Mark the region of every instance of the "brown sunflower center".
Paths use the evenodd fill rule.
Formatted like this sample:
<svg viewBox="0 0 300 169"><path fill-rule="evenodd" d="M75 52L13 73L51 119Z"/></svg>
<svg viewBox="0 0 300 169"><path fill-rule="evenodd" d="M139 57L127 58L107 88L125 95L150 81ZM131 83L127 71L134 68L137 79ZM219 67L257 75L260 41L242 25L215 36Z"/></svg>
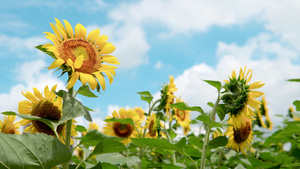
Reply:
<svg viewBox="0 0 300 169"><path fill-rule="evenodd" d="M182 110L177 109L176 113L177 117L178 117L182 120L180 121L184 121L186 117L186 112Z"/></svg>
<svg viewBox="0 0 300 169"><path fill-rule="evenodd" d="M132 133L134 129L134 127L130 124L123 124L116 122L113 125L113 130L115 134L119 137L124 138L129 137Z"/></svg>
<svg viewBox="0 0 300 169"><path fill-rule="evenodd" d="M154 121L152 120L150 123L148 128L150 136L153 137L157 136L156 135L156 129Z"/></svg>
<svg viewBox="0 0 300 169"><path fill-rule="evenodd" d="M98 71L101 65L101 60L100 56L97 51L96 47L91 44L87 41L83 39L72 38L70 39L64 40L58 48L60 55L61 58L66 61L70 58L74 63L76 59L76 58L82 55L84 56L84 60L82 65L79 69L75 69L78 71L84 73L90 74L94 72Z"/></svg>
<svg viewBox="0 0 300 169"><path fill-rule="evenodd" d="M11 134L15 134L16 132L16 130L13 124L11 123L6 123L8 124L4 124L2 127L2 133Z"/></svg>
<svg viewBox="0 0 300 169"><path fill-rule="evenodd" d="M52 120L59 120L61 117L61 112L58 108L58 107L53 104L52 102L48 101L41 101L37 103L37 105L33 108L32 113L32 115L47 119ZM34 120L32 122L35 128L40 132L45 133L49 135L54 135L54 133L50 127L46 124L40 121ZM63 127L63 125L59 125L57 129L58 134L59 133L62 131Z"/></svg>
<svg viewBox="0 0 300 169"><path fill-rule="evenodd" d="M249 136L251 132L251 126L250 122L246 122L246 124L240 127L242 128L238 129L234 129L234 140L238 143L242 143L242 142L246 141Z"/></svg>

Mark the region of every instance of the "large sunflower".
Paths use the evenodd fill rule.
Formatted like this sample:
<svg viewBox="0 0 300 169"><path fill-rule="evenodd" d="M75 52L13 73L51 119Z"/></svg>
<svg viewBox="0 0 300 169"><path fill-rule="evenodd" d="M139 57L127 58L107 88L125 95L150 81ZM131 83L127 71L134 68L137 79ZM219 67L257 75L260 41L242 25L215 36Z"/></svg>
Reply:
<svg viewBox="0 0 300 169"><path fill-rule="evenodd" d="M240 151L244 154L245 154L245 150L249 150L250 149L253 136L253 133L251 125L251 119L246 116L247 115L242 114L241 117L243 124L238 127L235 126L234 124L235 124L232 118L228 121L229 126L230 125L225 133L228 137L229 135L228 145L227 143L226 147L230 147L238 152Z"/></svg>
<svg viewBox="0 0 300 169"><path fill-rule="evenodd" d="M60 68L58 69L63 69L63 72L68 72L70 78L67 87L68 89L73 87L78 79L80 79L83 85L88 82L92 90L96 88L98 84L97 79L101 85L103 90L105 90L105 86L104 73L108 77L111 84L115 75L115 66L108 65L102 64L105 62L111 64L120 64L117 58L111 55L106 55L113 52L116 48L110 42L106 42L108 38L106 35L99 36L100 34L99 29L93 30L87 36L86 28L80 24L76 24L74 32L72 27L68 21L64 20L65 27L61 22L61 21L55 18L56 24L49 23L54 33L45 32L47 38L53 42L53 44L46 44L42 46L54 54L56 60L50 65L49 69Z"/></svg>
<svg viewBox="0 0 300 169"><path fill-rule="evenodd" d="M62 98L56 96L55 92L57 85L54 85L50 91L47 85L44 90L44 97L41 93L37 88L33 88L34 94L28 91L22 94L29 100L24 100L19 102L18 113L23 114L37 116L47 119L52 120L60 120L62 113ZM41 133L45 133L49 135L55 135L53 131L49 126L42 122L35 120L28 120L24 119L20 121L19 120L19 124L23 126L27 126L23 132L37 133L37 132ZM64 143L65 134L66 126L64 125L59 125L57 128L57 132L59 136L61 141ZM75 129L76 127L73 123L71 133L72 136L76 136L77 134Z"/></svg>
<svg viewBox="0 0 300 169"><path fill-rule="evenodd" d="M173 118L176 119L177 123L181 126L183 127L187 127L189 126L191 121L190 116L192 115L188 114L191 112L187 110L182 110L175 108L174 109L174 113L175 111ZM180 98L176 98L176 103L183 102L184 100Z"/></svg>
<svg viewBox="0 0 300 169"><path fill-rule="evenodd" d="M112 117L110 116L106 117L106 119L109 119L114 117L118 119L124 119L131 118L134 122L135 126L134 126L130 124L122 124L118 122L109 122L104 126L103 131L104 134L119 137L123 138L125 139L121 142L125 145L129 144L131 142L130 138L134 138L138 137L139 133L138 133L137 129L140 129L141 123L139 120L139 118L135 111L134 111L131 109L126 109L122 108L118 111L120 112L115 111L112 113Z"/></svg>
<svg viewBox="0 0 300 169"><path fill-rule="evenodd" d="M12 115L5 115L3 121L0 120L0 132L8 134L20 134L20 132L18 130L20 127L18 123L14 123L14 122L16 118L16 116Z"/></svg>
<svg viewBox="0 0 300 169"><path fill-rule="evenodd" d="M245 66L244 71L241 67L238 78L235 71L232 72L231 77L229 77L229 82L228 80L224 80L225 82L223 94L227 94L229 95L225 95L222 99L224 101L227 112L228 113L230 114L235 126L239 127L243 124L241 118L240 119L241 114L245 114L246 116L252 120L255 115L253 111L252 112L252 108L259 108L261 102L255 99L256 98L261 96L265 93L258 91L252 91L255 89L261 88L264 84L259 81L254 83L250 84L249 83L252 77L252 71L250 68L247 72Z"/></svg>

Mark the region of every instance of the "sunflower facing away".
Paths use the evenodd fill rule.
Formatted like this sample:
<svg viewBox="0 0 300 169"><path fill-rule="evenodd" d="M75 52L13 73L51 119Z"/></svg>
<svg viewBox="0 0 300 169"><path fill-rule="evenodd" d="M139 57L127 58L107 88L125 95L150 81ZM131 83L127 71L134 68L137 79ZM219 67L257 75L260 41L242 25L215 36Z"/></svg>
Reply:
<svg viewBox="0 0 300 169"><path fill-rule="evenodd" d="M183 127L187 127L189 126L191 121L190 116L192 115L188 114L191 112L187 110L182 110L175 108L174 109L174 113L175 111L173 118L176 119L177 123L181 126ZM176 98L176 103L183 102L184 100L180 98Z"/></svg>
<svg viewBox="0 0 300 169"><path fill-rule="evenodd" d="M229 126L230 125L225 133L225 135L229 136L228 143L226 146L226 147L230 147L238 152L240 151L244 154L246 154L245 151L246 150L248 151L251 147L252 137L253 139L253 133L251 125L251 119L246 116L247 115L242 114L241 117L241 118L243 121L242 125L239 127L234 126L234 123L232 117L228 122Z"/></svg>
<svg viewBox="0 0 300 169"><path fill-rule="evenodd" d="M162 123L156 118L156 114L154 113L152 113L148 118L146 122L146 126L145 124L144 128L147 129L145 137L148 138L157 138L159 134L163 134L164 135L163 133L158 131L159 130L161 130L162 125L163 127L163 123Z"/></svg>
<svg viewBox="0 0 300 169"><path fill-rule="evenodd" d="M247 72L245 66L244 71L241 67L238 78L235 71L232 72L231 77L229 77L229 81L227 80L223 80L226 82L224 86L224 90L223 94L228 93L230 93L230 96L225 96L221 99L224 101L227 111L230 115L233 120L234 125L239 128L243 123L243 122L240 117L243 113L244 114L249 118L252 120L255 115L253 111L252 112L252 108L259 108L261 102L255 99L256 98L261 96L265 93L258 91L252 91L255 89L261 88L264 84L259 81L254 83L250 84L249 83L252 77L252 71L250 68Z"/></svg>
<svg viewBox="0 0 300 169"><path fill-rule="evenodd" d="M104 134L123 138L125 139L121 141L125 146L131 142L130 138L135 138L139 137L139 133L138 133L137 129L140 129L141 123L139 120L139 118L135 111L134 111L131 109L126 109L122 108L118 111L120 112L115 111L112 113L112 117L110 116L106 117L106 119L109 119L114 117L118 119L124 119L131 118L134 122L135 126L133 126L130 124L122 124L118 122L107 122L104 127L103 130L103 132Z"/></svg>
<svg viewBox="0 0 300 169"><path fill-rule="evenodd" d="M80 24L76 24L74 32L72 27L68 21L64 20L65 27L61 22L61 21L55 18L56 24L49 23L54 33L45 32L47 38L53 42L53 44L48 43L42 46L55 55L55 59L48 69L55 69L53 68L63 69L63 72L68 72L70 77L68 82L67 89L72 88L75 84L79 78L83 85L88 82L92 90L96 89L98 85L98 81L105 91L105 86L104 73L108 78L111 85L115 72L116 66L109 65L103 64L105 62L109 64L120 64L117 58L109 54L113 52L117 48L110 43L111 42L106 42L108 38L106 35L101 35L99 29L93 30L87 36L86 28Z"/></svg>
<svg viewBox="0 0 300 169"><path fill-rule="evenodd" d="M58 120L61 118L62 112L62 99L61 97L57 97L55 93L54 92L56 89L57 85L54 85L50 91L47 85L45 88L44 91L44 97L41 93L37 88L33 88L34 93L32 93L28 91L22 94L29 100L24 100L20 102L19 101L18 113L23 114L37 116L47 119L52 120ZM35 120L28 120L24 119L18 122L22 126L27 126L24 132L37 133L45 133L49 135L55 135L51 128L49 126L42 122ZM65 125L59 125L57 128L57 132L59 136L61 141L64 143L65 132L66 128ZM71 133L72 136L76 136L78 134L75 130L76 125L72 124L72 128Z"/></svg>
<svg viewBox="0 0 300 169"><path fill-rule="evenodd" d="M12 115L5 115L3 121L0 120L0 132L7 134L20 134L20 132L18 130L20 127L18 123L14 123L14 122L16 118L16 116Z"/></svg>

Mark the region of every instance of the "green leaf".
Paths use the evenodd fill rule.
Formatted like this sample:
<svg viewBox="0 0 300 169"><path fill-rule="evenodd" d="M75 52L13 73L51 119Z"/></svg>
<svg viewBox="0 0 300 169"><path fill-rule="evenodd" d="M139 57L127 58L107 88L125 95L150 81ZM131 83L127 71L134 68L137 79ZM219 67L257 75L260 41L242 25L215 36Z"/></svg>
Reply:
<svg viewBox="0 0 300 169"><path fill-rule="evenodd" d="M56 59L56 57L53 52L49 51L45 48L41 47L44 45L39 45L34 48L36 48L43 52L47 54L53 58Z"/></svg>
<svg viewBox="0 0 300 169"><path fill-rule="evenodd" d="M291 167L300 166L300 163L291 163L293 164L287 164L281 166L283 167Z"/></svg>
<svg viewBox="0 0 300 169"><path fill-rule="evenodd" d="M300 82L300 79L288 79L288 81L295 82Z"/></svg>
<svg viewBox="0 0 300 169"><path fill-rule="evenodd" d="M200 149L192 148L185 148L184 150L185 154L186 152L189 156L197 158L201 158L202 154L199 150Z"/></svg>
<svg viewBox="0 0 300 169"><path fill-rule="evenodd" d="M169 129L167 129L168 132L172 140L178 135L173 131L175 130Z"/></svg>
<svg viewBox="0 0 300 169"><path fill-rule="evenodd" d="M134 123L132 119L131 118L121 119L119 119L114 117L112 118L103 120L106 122L117 122L123 124L130 124L134 126Z"/></svg>
<svg viewBox="0 0 300 169"><path fill-rule="evenodd" d="M62 91L63 93L63 99L62 116L60 120L59 119L59 124L61 124L68 120L74 119L78 117L80 117L84 115L85 119L91 122L92 122L92 119L90 114L88 110L84 107L82 103L77 100L69 93L65 91L61 90L58 93Z"/></svg>
<svg viewBox="0 0 300 169"><path fill-rule="evenodd" d="M220 91L222 86L221 84L222 83L218 81L206 80L202 80L214 87L219 91Z"/></svg>
<svg viewBox="0 0 300 169"><path fill-rule="evenodd" d="M256 168L260 167L265 168L270 168L278 165L279 164L275 164L270 162L265 162L260 160L253 157L248 157L248 159L252 165L252 166Z"/></svg>
<svg viewBox="0 0 300 169"><path fill-rule="evenodd" d="M182 110L187 110L201 112L199 113L204 114L204 112L201 107L196 106L192 107L191 107L187 105L183 102L177 102L179 103L171 104L170 107L176 108Z"/></svg>
<svg viewBox="0 0 300 169"><path fill-rule="evenodd" d="M79 132L86 132L87 130L84 126L80 125L76 125L76 126L75 130Z"/></svg>
<svg viewBox="0 0 300 169"><path fill-rule="evenodd" d="M273 137L276 138L284 138L290 136L292 136L297 133L300 133L300 124L291 124L287 126L280 132L275 136Z"/></svg>
<svg viewBox="0 0 300 169"><path fill-rule="evenodd" d="M203 115L199 115L196 119L203 122L204 123L210 126L211 128L216 127L222 127L222 124L216 122L210 119L211 118L206 115L204 113Z"/></svg>
<svg viewBox="0 0 300 169"><path fill-rule="evenodd" d="M122 138L110 136L105 135L97 130L93 129L87 132L85 136L83 136L79 144L79 145L96 146L100 141L111 140L122 140Z"/></svg>
<svg viewBox="0 0 300 169"><path fill-rule="evenodd" d="M191 136L191 138L190 136L188 140L189 142L189 143L196 146L200 149L204 148L203 147L203 140L197 137L193 136Z"/></svg>
<svg viewBox="0 0 300 169"><path fill-rule="evenodd" d="M131 156L127 158L122 155L119 153L108 153L104 154L96 155L96 160L97 162L101 162L101 164L105 163L109 163L114 165L119 164L127 164L129 167L137 164L140 163L140 159L139 158L135 156Z"/></svg>
<svg viewBox="0 0 300 169"><path fill-rule="evenodd" d="M298 112L292 112L293 117L298 118L300 118L300 113Z"/></svg>
<svg viewBox="0 0 300 169"><path fill-rule="evenodd" d="M96 146L93 152L93 154L101 154L106 153L119 152L126 151L127 149L124 145L124 144L118 141L114 140L107 140L103 141L100 141Z"/></svg>
<svg viewBox="0 0 300 169"><path fill-rule="evenodd" d="M222 146L226 146L228 142L228 140L226 136L220 136L215 138L209 142L209 148L211 149L216 148Z"/></svg>
<svg viewBox="0 0 300 169"><path fill-rule="evenodd" d="M43 133L24 133L21 135L16 135L0 133L0 159L1 163L11 168L43 169L48 169L53 167L61 163L66 162L70 160L71 156L69 149L56 138L52 136L47 135Z"/></svg>
<svg viewBox="0 0 300 169"><path fill-rule="evenodd" d="M142 92L138 92L136 93L140 94L141 99L144 101L148 102L150 104L153 99L153 97L149 91L144 91Z"/></svg>
<svg viewBox="0 0 300 169"><path fill-rule="evenodd" d="M179 166L171 164L163 164L162 167L162 169L182 169L182 166Z"/></svg>
<svg viewBox="0 0 300 169"><path fill-rule="evenodd" d="M293 103L296 107L296 111L300 111L300 101L298 100L294 101Z"/></svg>
<svg viewBox="0 0 300 169"><path fill-rule="evenodd" d="M179 152L183 152L183 147L184 147L186 143L186 139L184 136L180 141L175 144L173 144L164 139L160 139L142 138L131 138L132 142L138 146L146 146L159 148L164 149L175 150Z"/></svg>
<svg viewBox="0 0 300 169"><path fill-rule="evenodd" d="M226 109L225 104L219 104L216 111L220 120L222 121L225 117L226 113ZM215 105L211 102L206 103L213 108L214 106Z"/></svg>
<svg viewBox="0 0 300 169"><path fill-rule="evenodd" d="M101 163L99 162L98 165L100 163L101 165L102 168L99 169L120 169L119 168L119 167L115 165L108 163ZM96 169L96 168L90 168L92 169ZM97 168L98 169L100 168Z"/></svg>
<svg viewBox="0 0 300 169"><path fill-rule="evenodd" d="M82 86L78 89L77 93L87 97L99 97L96 95L91 91L90 90L90 89L88 85L84 85Z"/></svg>

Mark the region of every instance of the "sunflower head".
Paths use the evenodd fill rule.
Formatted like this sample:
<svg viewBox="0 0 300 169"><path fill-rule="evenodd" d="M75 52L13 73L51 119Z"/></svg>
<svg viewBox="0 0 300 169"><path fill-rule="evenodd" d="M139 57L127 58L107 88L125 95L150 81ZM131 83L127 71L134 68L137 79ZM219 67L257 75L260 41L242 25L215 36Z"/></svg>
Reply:
<svg viewBox="0 0 300 169"><path fill-rule="evenodd" d="M160 122L160 121L156 116L156 114L152 113L148 118L146 122L146 126L145 124L144 129L147 129L145 137L150 138L156 138L160 137L163 133L162 134L161 129L163 125L164 124Z"/></svg>
<svg viewBox="0 0 300 169"><path fill-rule="evenodd" d="M138 117L140 121L144 121L145 119L145 111L140 107L135 107L133 110L135 111L138 116Z"/></svg>
<svg viewBox="0 0 300 169"><path fill-rule="evenodd" d="M185 127L189 126L191 121L190 117L191 115L190 116L190 111L186 110L179 110L181 109L174 108L174 114L173 118L176 119L177 122L180 126ZM180 98L176 98L176 103L183 102L184 100Z"/></svg>
<svg viewBox="0 0 300 169"><path fill-rule="evenodd" d="M130 138L134 137L138 137L139 132L136 130L140 128L141 123L139 120L139 118L135 111L134 111L131 109L126 109L122 108L118 111L119 112L115 111L112 113L112 117L110 116L106 117L106 119L110 119L110 118L114 117L118 119L124 119L131 118L134 122L135 126L134 126L130 124L122 124L118 122L109 122L104 126L103 131L104 134L123 138L125 139L121 142L125 145L129 144L131 142Z"/></svg>
<svg viewBox="0 0 300 169"><path fill-rule="evenodd" d="M12 115L5 115L3 121L0 120L0 132L7 134L20 134L19 130L18 132L19 127L20 127L18 123L14 123L14 122L16 118L16 116Z"/></svg>
<svg viewBox="0 0 300 169"><path fill-rule="evenodd" d="M19 105L18 110L20 114L24 114L36 116L50 120L56 121L60 120L62 113L62 99L61 97L57 97L55 93L54 92L56 89L57 85L53 86L51 90L50 91L47 85L44 90L44 97L41 93L37 88L33 88L34 93L32 93L28 91L22 94L29 100L24 100L20 102L19 101ZM55 135L53 131L49 126L44 123L40 121L34 120L28 120L24 119L20 121L19 120L19 124L23 126L27 126L24 131L25 132L35 133L39 132L40 133L44 133L50 135ZM64 142L62 136L64 136L65 130L65 125L59 125L57 128L57 132L61 138L60 138L62 142ZM76 125L72 124L72 136L74 136L78 134L75 130Z"/></svg>
<svg viewBox="0 0 300 169"><path fill-rule="evenodd" d="M252 77L252 70L250 69L247 71L245 66L244 71L241 67L240 69L239 76L237 76L235 71L234 70L229 78L229 81L225 80L224 90L222 93L225 95L222 99L225 104L226 110L231 116L235 116L237 117L244 113L250 118L255 115L251 109L250 107L254 108L258 108L260 104L260 102L254 98L260 97L263 93L264 92L257 91L253 91L253 89L256 89L261 87L265 84L263 84L259 82L261 81L250 84L249 83Z"/></svg>
<svg viewBox="0 0 300 169"><path fill-rule="evenodd" d="M68 89L73 87L79 78L83 85L88 82L92 90L101 85L103 90L105 89L105 85L104 74L109 78L109 82L112 83L115 72L116 67L114 66L104 64L104 63L113 64L120 64L117 58L109 54L113 52L116 48L109 42L106 42L108 38L106 35L101 35L99 29L93 30L87 36L86 28L80 24L76 24L74 32L72 27L68 21L63 20L64 26L60 20L55 18L56 22L55 24L49 23L54 33L45 32L47 38L53 42L53 44L49 43L42 46L44 48L49 52L51 52L51 54L55 60L49 67L50 70L55 68L62 69L62 74L68 72L69 78L67 87Z"/></svg>
<svg viewBox="0 0 300 169"><path fill-rule="evenodd" d="M289 113L290 118L293 118L292 112L293 114L294 110L292 106L289 106L288 115Z"/></svg>
<svg viewBox="0 0 300 169"><path fill-rule="evenodd" d="M230 147L238 152L241 151L242 151L243 154L245 154L245 150L249 150L249 149L251 146L252 139L253 137L253 133L251 125L251 119L244 115L244 114L240 116L240 117L243 122L239 127L234 126L234 124L230 119L228 122L229 126L230 125L225 133L228 137L229 135L228 145L227 143L226 147Z"/></svg>

